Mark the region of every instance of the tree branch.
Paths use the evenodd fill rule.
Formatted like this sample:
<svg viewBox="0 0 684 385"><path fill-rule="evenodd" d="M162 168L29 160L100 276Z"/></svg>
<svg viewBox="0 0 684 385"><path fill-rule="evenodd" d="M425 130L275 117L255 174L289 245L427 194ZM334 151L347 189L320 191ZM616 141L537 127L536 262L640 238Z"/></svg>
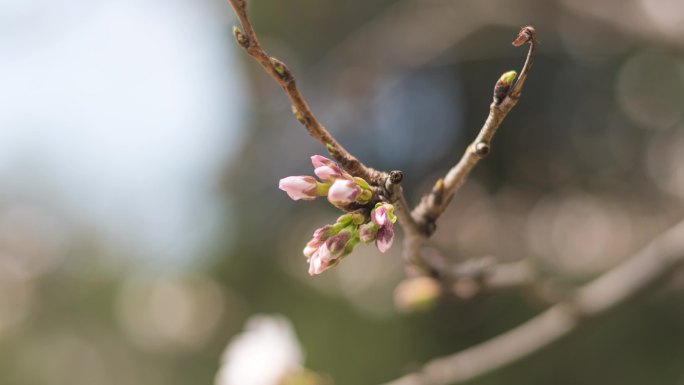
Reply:
<svg viewBox="0 0 684 385"><path fill-rule="evenodd" d="M261 65L264 70L275 80L286 93L292 104L293 113L297 119L306 129L310 135L324 145L333 158L348 172L354 176L360 177L376 185L381 183L385 180L386 174L367 167L345 149L342 145L338 143L314 115L305 99L297 86L293 75L285 63L267 54L260 44L247 13L247 0L228 0L239 20L244 32L237 27L233 27L233 34L238 44Z"/></svg>
<svg viewBox="0 0 684 385"><path fill-rule="evenodd" d="M410 214L410 220L413 225L410 229L402 224L410 221L406 217L401 223L405 231L404 248L404 257L406 261L415 265L428 275L436 277L443 276L447 273L442 272L438 266L430 265L429 261L424 260L420 253L421 247L436 229L436 222L449 204L455 193L463 184L472 170L491 150L491 142L494 135L505 118L520 98L522 87L532 66L534 50L537 43L534 27L527 26L522 28L512 44L517 47L528 42L529 48L524 66L515 84L511 84L510 73L503 74L495 86L494 93L494 100L491 104L489 114L476 139L470 144L457 164L449 170L445 177L437 180L429 194L424 195L420 202Z"/></svg>
<svg viewBox="0 0 684 385"><path fill-rule="evenodd" d="M383 385L444 385L465 382L520 360L555 342L572 331L585 320L599 315L614 308L641 291L656 283L674 269L684 263L684 221L681 221L657 237L639 252L633 255L617 266L579 289L568 299L557 304L525 323L503 334L465 350L427 363L419 372L405 376Z"/></svg>
<svg viewBox="0 0 684 385"><path fill-rule="evenodd" d="M534 50L537 43L534 28L528 26L522 28L512 45L519 46L529 42L529 48L525 63L517 81L510 89L507 85L504 91L498 88L508 73L503 75L496 86L494 100L490 106L489 115L475 140L470 144L457 164L448 171L444 178L438 179L430 193L423 197L420 203L412 212L412 216L423 232L428 236L432 234L436 228L436 221L449 204L455 192L461 187L472 170L478 162L490 153L492 138L507 115L516 104L520 97L521 90L532 64Z"/></svg>

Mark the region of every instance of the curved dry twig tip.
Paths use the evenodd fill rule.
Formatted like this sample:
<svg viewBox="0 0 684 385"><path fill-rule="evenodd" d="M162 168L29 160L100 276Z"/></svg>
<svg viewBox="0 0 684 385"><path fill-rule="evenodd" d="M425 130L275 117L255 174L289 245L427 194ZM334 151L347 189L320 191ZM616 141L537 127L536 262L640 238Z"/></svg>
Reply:
<svg viewBox="0 0 684 385"><path fill-rule="evenodd" d="M515 84L511 89L509 93L509 96L516 99L520 97L521 89L532 66L534 51L538 42L537 39L536 30L531 26L526 26L521 28L516 38L512 43L513 46L518 47L528 43L529 47L525 63Z"/></svg>
<svg viewBox="0 0 684 385"><path fill-rule="evenodd" d="M536 30L531 26L526 26L521 28L516 39L512 43L512 45L518 47L526 43L531 42L536 42Z"/></svg>

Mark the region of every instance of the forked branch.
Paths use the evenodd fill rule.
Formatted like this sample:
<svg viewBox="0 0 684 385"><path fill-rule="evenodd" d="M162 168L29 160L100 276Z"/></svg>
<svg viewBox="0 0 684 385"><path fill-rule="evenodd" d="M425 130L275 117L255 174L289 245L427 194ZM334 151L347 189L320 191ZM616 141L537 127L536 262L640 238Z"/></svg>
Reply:
<svg viewBox="0 0 684 385"><path fill-rule="evenodd" d="M474 141L470 144L457 164L451 168L443 178L438 179L430 193L424 196L420 203L412 212L412 217L420 226L423 233L428 236L432 234L436 227L436 221L449 204L454 194L463 184L476 164L490 153L492 138L505 118L520 98L522 86L523 86L533 62L533 54L537 43L535 29L529 26L522 28L512 45L518 46L528 43L529 48L524 66L515 84L511 84L514 73L505 73L495 87L494 101L490 105L489 114L483 126Z"/></svg>

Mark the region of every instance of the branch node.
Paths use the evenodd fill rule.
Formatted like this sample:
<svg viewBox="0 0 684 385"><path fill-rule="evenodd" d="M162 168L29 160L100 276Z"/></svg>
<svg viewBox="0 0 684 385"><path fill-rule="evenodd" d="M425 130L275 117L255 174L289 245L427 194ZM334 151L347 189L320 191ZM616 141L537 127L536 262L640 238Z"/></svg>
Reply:
<svg viewBox="0 0 684 385"><path fill-rule="evenodd" d="M389 177L389 181L393 184L399 184L401 183L403 179L403 175L402 171L396 170L390 172Z"/></svg>
<svg viewBox="0 0 684 385"><path fill-rule="evenodd" d="M425 224L424 223L425 228L425 232L427 236L432 236L430 235L434 234L437 229L436 219L434 218L427 218ZM438 274L438 272L435 273Z"/></svg>
<svg viewBox="0 0 684 385"><path fill-rule="evenodd" d="M472 148L473 153L479 157L479 158L483 158L489 154L491 150L491 148L490 144L484 141L480 141L475 144Z"/></svg>
<svg viewBox="0 0 684 385"><path fill-rule="evenodd" d="M306 124L306 120L302 113L299 111L295 105L292 105L292 112L295 117L300 123L305 125Z"/></svg>

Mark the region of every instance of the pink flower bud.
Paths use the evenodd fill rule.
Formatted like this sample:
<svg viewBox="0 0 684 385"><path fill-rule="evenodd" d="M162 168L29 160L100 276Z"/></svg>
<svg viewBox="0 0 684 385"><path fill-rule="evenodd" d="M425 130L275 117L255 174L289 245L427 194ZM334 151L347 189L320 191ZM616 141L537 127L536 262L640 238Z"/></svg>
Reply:
<svg viewBox="0 0 684 385"><path fill-rule="evenodd" d="M392 223L391 221L386 221L386 224L378 230L376 238L376 245L379 250L383 253L390 249L392 245L394 237L394 233Z"/></svg>
<svg viewBox="0 0 684 385"><path fill-rule="evenodd" d="M308 176L290 176L280 180L279 184L279 188L287 193L293 200L297 200L301 199L306 200L312 200L316 198L317 183L314 177Z"/></svg>
<svg viewBox="0 0 684 385"><path fill-rule="evenodd" d="M334 181L336 179L343 178L345 174L339 167L335 166L330 166L322 165L324 166L317 167L314 171L315 174L321 181L328 182Z"/></svg>
<svg viewBox="0 0 684 385"><path fill-rule="evenodd" d="M351 236L350 231L341 231L338 235L329 238L321 248L327 250L328 254L329 252L328 258L332 259L336 259L340 257L344 254L346 244L350 240Z"/></svg>
<svg viewBox="0 0 684 385"><path fill-rule="evenodd" d="M387 211L385 205L381 205L374 209L371 215L371 218L374 223L381 227L385 225L388 221Z"/></svg>
<svg viewBox="0 0 684 385"><path fill-rule="evenodd" d="M309 242L304 250L304 254L308 257L309 267L309 274L313 276L319 274L338 263L339 259L348 253L347 247L351 244L351 248L355 244L350 231L345 229L336 235L330 237L320 245L315 239Z"/></svg>
<svg viewBox="0 0 684 385"><path fill-rule="evenodd" d="M342 179L337 179L330 188L328 192L328 200L334 205L346 205L353 202L356 198L361 192L361 188L354 182L350 180Z"/></svg>
<svg viewBox="0 0 684 385"><path fill-rule="evenodd" d="M329 225L325 225L321 227L316 229L313 234L313 240L321 241L325 241L334 231L333 226Z"/></svg>
<svg viewBox="0 0 684 385"><path fill-rule="evenodd" d="M303 252L304 256L310 259L316 252L320 247L322 244L322 242L314 240L310 240L307 244L303 250Z"/></svg>
<svg viewBox="0 0 684 385"><path fill-rule="evenodd" d="M324 242L319 248L315 256L319 258L323 261L329 261L334 259L328 247L327 242Z"/></svg>
<svg viewBox="0 0 684 385"><path fill-rule="evenodd" d="M308 273L312 276L317 275L322 273L326 270L334 265L336 263L332 260L326 260L322 259L318 253L315 253L309 261L309 269Z"/></svg>
<svg viewBox="0 0 684 385"><path fill-rule="evenodd" d="M337 167L336 163L332 160L327 158L320 155L315 155L311 157L311 160L314 168L318 168L322 166Z"/></svg>
<svg viewBox="0 0 684 385"><path fill-rule="evenodd" d="M362 242L367 243L375 240L378 229L377 226L372 222L363 225L359 227L359 238Z"/></svg>
<svg viewBox="0 0 684 385"><path fill-rule="evenodd" d="M328 246L328 242L325 242L316 250L308 261L309 263L309 273L311 276L320 274L337 263L337 258L333 256Z"/></svg>

